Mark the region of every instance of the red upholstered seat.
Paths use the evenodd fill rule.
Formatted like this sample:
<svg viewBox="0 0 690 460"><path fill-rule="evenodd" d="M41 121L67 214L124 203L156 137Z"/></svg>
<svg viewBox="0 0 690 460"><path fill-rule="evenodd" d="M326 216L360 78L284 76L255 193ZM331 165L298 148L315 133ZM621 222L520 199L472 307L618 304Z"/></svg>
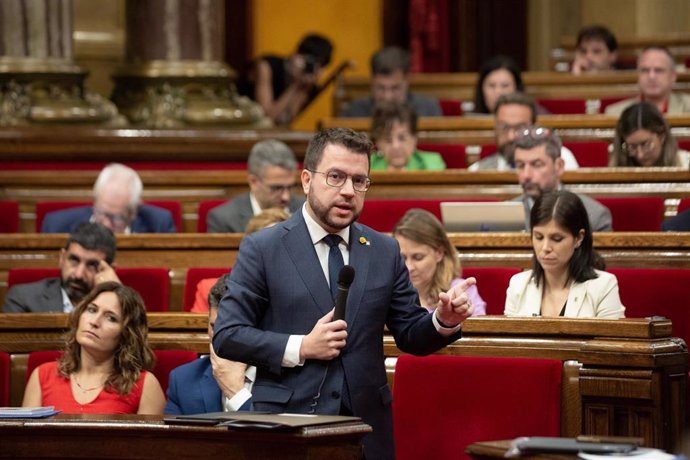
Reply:
<svg viewBox="0 0 690 460"><path fill-rule="evenodd" d="M564 142L563 145L572 151L580 167L607 167L609 159L608 147L608 143L604 141L581 141L573 141L571 142Z"/></svg>
<svg viewBox="0 0 690 460"><path fill-rule="evenodd" d="M440 203L450 201L497 201L482 199L473 200L441 199L367 199L358 222L367 225L380 232L391 232L396 224L410 208L420 208L429 211L441 221Z"/></svg>
<svg viewBox="0 0 690 460"><path fill-rule="evenodd" d="M142 298L148 312L163 312L169 310L169 269L156 267L148 268L133 268L127 267L116 269L116 273L124 285L128 286L138 291ZM13 268L8 271L8 288L16 284L22 284L37 281L46 278L60 276L59 269L45 268Z"/></svg>
<svg viewBox="0 0 690 460"><path fill-rule="evenodd" d="M461 116L463 112L462 107L462 101L455 99L440 99L439 102L443 116Z"/></svg>
<svg viewBox="0 0 690 460"><path fill-rule="evenodd" d="M19 207L17 202L12 200L0 200L0 216L3 216L0 220L0 233L15 233L19 231Z"/></svg>
<svg viewBox="0 0 690 460"><path fill-rule="evenodd" d="M393 392L393 413L396 456L399 460L416 459L468 459L463 450L473 442L515 438L519 436L560 436L561 361L539 359L450 356L434 355L422 358L404 355L397 359Z"/></svg>
<svg viewBox="0 0 690 460"><path fill-rule="evenodd" d="M417 146L419 150L440 153L448 169L458 169L467 167L466 149L465 145L461 144L429 143L424 143Z"/></svg>
<svg viewBox="0 0 690 460"><path fill-rule="evenodd" d="M485 144L481 146L481 149L479 154L479 158L482 159L494 154L497 150L497 146L494 144Z"/></svg>
<svg viewBox="0 0 690 460"><path fill-rule="evenodd" d="M662 222L664 215L664 199L661 197L615 197L611 198L596 198L600 203L605 206L611 211L613 231L641 231L656 232L660 231Z"/></svg>
<svg viewBox="0 0 690 460"><path fill-rule="evenodd" d="M679 202L677 209L677 213L680 213L690 208L690 198L681 198Z"/></svg>
<svg viewBox="0 0 690 460"><path fill-rule="evenodd" d="M683 150L690 151L690 139L679 139L678 142L678 148Z"/></svg>
<svg viewBox="0 0 690 460"><path fill-rule="evenodd" d="M586 108L587 104L586 99L582 98L543 98L537 100L538 105L542 106L552 114L587 114Z"/></svg>
<svg viewBox="0 0 690 460"><path fill-rule="evenodd" d="M207 224L207 216L210 210L226 202L228 200L206 200L200 202L198 210L197 231L199 233L206 233L208 229Z"/></svg>
<svg viewBox="0 0 690 460"><path fill-rule="evenodd" d="M690 344L690 269L653 269L631 268L611 268L606 270L617 276L621 300L626 309L625 316L629 318L641 318L653 316L664 316L672 320L672 332L674 336L683 338L686 342Z"/></svg>
<svg viewBox="0 0 690 460"><path fill-rule="evenodd" d="M509 284L510 278L521 271L521 269L512 267L463 267L463 278L474 277L477 279L477 287L481 296L487 304L486 309L486 313L492 315L504 315L506 292Z"/></svg>
<svg viewBox="0 0 690 460"><path fill-rule="evenodd" d="M35 368L44 363L58 360L63 352L56 350L45 350L43 351L34 351L29 353L27 364L26 378L27 382L33 372Z"/></svg>
<svg viewBox="0 0 690 460"><path fill-rule="evenodd" d="M190 311L194 303L197 285L201 280L209 278L218 278L232 270L228 268L221 268L215 267L211 268L207 267L194 267L188 269L186 274L183 298L183 309L186 313Z"/></svg>
<svg viewBox="0 0 690 460"><path fill-rule="evenodd" d="M154 350L157 360L157 361L152 372L156 377L160 383L165 395L168 385L170 372L177 367L192 361L198 358L197 352L186 350Z"/></svg>
<svg viewBox="0 0 690 460"><path fill-rule="evenodd" d="M10 357L9 353L5 352L0 352L0 406L5 407L9 405L9 398L10 376Z"/></svg>
<svg viewBox="0 0 690 460"><path fill-rule="evenodd" d="M37 202L35 207L36 215L36 232L40 232L42 224L46 214L56 211L76 207L91 206L93 201L47 201L45 202ZM182 215L182 209L179 201L171 200L152 200L150 201L145 201L145 204L162 208L171 212L177 231L183 232Z"/></svg>
<svg viewBox="0 0 690 460"><path fill-rule="evenodd" d="M156 358L156 363L152 372L156 377L160 383L164 393L167 391L170 371L179 366L198 358L197 352L185 350L154 350ZM27 372L26 377L27 381L34 369L41 364L59 359L61 352L54 350L48 351L35 351L30 353L27 364Z"/></svg>

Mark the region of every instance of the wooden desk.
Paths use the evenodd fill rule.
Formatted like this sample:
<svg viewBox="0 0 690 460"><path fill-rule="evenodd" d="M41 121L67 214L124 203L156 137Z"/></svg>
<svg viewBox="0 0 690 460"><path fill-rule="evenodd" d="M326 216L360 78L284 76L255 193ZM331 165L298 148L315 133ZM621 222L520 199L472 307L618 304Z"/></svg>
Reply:
<svg viewBox="0 0 690 460"><path fill-rule="evenodd" d="M239 249L242 234L134 234L117 237L116 265L120 267L137 267L152 266L170 268L170 311L181 311L185 277L189 267L217 267L228 268L234 265ZM594 246L606 261L609 267L690 268L690 236L685 233L649 233L606 232L594 234ZM455 233L448 236L460 253L463 266L507 266L527 268L531 265L532 250L529 236L525 233ZM0 306L7 288L7 272L14 267L33 268L53 268L58 266L59 251L64 245L67 235L61 234L5 234L0 236Z"/></svg>
<svg viewBox="0 0 690 460"><path fill-rule="evenodd" d="M527 93L535 98L576 98L597 99L603 97L630 97L638 94L637 75L636 71L623 71L576 76L569 73L541 71L528 71L521 74ZM441 99L455 99L463 101L473 101L478 73L442 73L410 74L409 84L411 92L432 96ZM370 78L366 76L345 75L333 93L333 114L340 114L347 102L370 95ZM675 89L679 91L690 91L690 72L679 73Z"/></svg>
<svg viewBox="0 0 690 460"><path fill-rule="evenodd" d="M375 171L371 173L372 187L367 193L367 198L391 199L396 198L445 198L449 199L476 198L509 199L522 193L513 171L483 171L473 172L457 169L442 171L405 171L401 172ZM690 171L677 168L617 168L595 169L582 168L575 171L566 171L562 177L562 182L568 185L570 190L595 197L622 196L660 196L667 199L667 215L674 215L678 199L690 195ZM144 200L177 200L182 203L185 232L196 232L199 201L226 199L248 190L245 171L193 171L163 170L140 172L145 187ZM35 204L39 201L64 200L78 201L90 196L98 171L65 170L57 174L53 171L11 170L0 170L0 198L19 201L22 232L35 231Z"/></svg>
<svg viewBox="0 0 690 460"><path fill-rule="evenodd" d="M475 460L486 460L505 459L505 454L510 448L512 440L501 440L499 441L492 441L478 442L471 444L465 449L465 453ZM520 455L519 459L530 460L575 460L579 457L575 454L563 454L544 453L536 455Z"/></svg>
<svg viewBox="0 0 690 460"><path fill-rule="evenodd" d="M262 458L344 460L360 460L362 456L362 439L372 428L364 423L359 423L303 428L295 431L283 432L232 430L222 427L202 427L166 425L160 416L110 416L60 415L46 419L0 420L0 458L21 459L52 459L56 458L91 459L157 459L166 458L187 459L210 458L244 460Z"/></svg>
<svg viewBox="0 0 690 460"><path fill-rule="evenodd" d="M488 316L468 319L464 325L462 338L439 352L461 356L501 356L555 359L563 361L563 373L561 397L561 437L575 437L579 435L628 436L644 438L646 446L672 450L681 437L685 422L686 396L688 373L688 351L684 341L671 337L671 321L658 319L587 320L583 319L511 318ZM11 402L19 405L26 378L26 353L30 350L57 349L68 320L65 314L0 314L0 350L11 353ZM205 314L149 314L149 340L154 349L177 348L190 349L204 353L208 348ZM383 340L385 357L395 358L401 354L390 335L385 334ZM392 382L395 367L387 368Z"/></svg>

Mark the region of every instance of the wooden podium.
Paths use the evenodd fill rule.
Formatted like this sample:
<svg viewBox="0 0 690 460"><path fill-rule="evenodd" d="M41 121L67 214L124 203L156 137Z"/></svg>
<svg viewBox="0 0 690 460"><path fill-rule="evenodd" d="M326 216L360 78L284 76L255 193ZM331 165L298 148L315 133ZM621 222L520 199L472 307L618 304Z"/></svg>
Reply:
<svg viewBox="0 0 690 460"><path fill-rule="evenodd" d="M84 459L153 459L170 458L185 459L192 458L245 460L261 458L348 460L362 460L362 437L371 431L371 427L361 422L306 427L289 431L232 430L225 427L214 427L164 424L161 416L111 415L59 415L48 419L0 420L0 458L23 459L48 459L61 458Z"/></svg>

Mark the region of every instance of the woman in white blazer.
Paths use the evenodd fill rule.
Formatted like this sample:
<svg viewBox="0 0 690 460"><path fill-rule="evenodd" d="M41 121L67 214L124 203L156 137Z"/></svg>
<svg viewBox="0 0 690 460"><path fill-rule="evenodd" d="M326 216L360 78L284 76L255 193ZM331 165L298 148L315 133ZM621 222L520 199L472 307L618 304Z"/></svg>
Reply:
<svg viewBox="0 0 690 460"><path fill-rule="evenodd" d="M507 292L504 315L509 316L537 316L617 319L624 317L625 309L620 300L617 280L614 275L594 268L602 261L593 249L592 235L586 210L579 197L574 193L562 190L551 193L546 193L537 199L530 213L531 231L533 250L533 269L515 275L511 278Z"/></svg>

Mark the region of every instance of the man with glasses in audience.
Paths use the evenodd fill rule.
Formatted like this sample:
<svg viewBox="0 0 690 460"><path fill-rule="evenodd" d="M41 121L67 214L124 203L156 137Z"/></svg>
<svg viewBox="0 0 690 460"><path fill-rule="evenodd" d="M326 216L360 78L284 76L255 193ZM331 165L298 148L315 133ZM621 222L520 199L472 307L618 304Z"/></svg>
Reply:
<svg viewBox="0 0 690 460"><path fill-rule="evenodd" d="M117 234L142 233L175 233L176 227L171 212L165 209L141 203L143 184L137 172L131 168L118 163L112 163L105 167L100 173L94 185L93 192L94 201L93 206L86 206L76 207L49 213L44 218L41 229L41 233L70 233L78 226L85 222L92 222L99 223L107 227Z"/></svg>
<svg viewBox="0 0 690 460"><path fill-rule="evenodd" d="M637 65L638 79L638 84L640 92L639 96L621 101L606 108L605 113L611 115L620 116L625 109L636 102L645 101L656 106L662 114L677 114L690 112L690 94L671 91L678 76L675 69L675 59L668 49L662 46L653 46L645 49L639 57Z"/></svg>
<svg viewBox="0 0 690 460"><path fill-rule="evenodd" d="M533 99L523 93L514 93L500 96L496 104L494 129L497 152L474 163L467 169L471 171L486 170L508 170L513 169L512 152L512 144L519 132L536 124L537 110L536 105ZM562 147L561 154L565 169L569 170L578 168L579 166L573 154L569 149Z"/></svg>
<svg viewBox="0 0 690 460"><path fill-rule="evenodd" d="M116 250L116 241L112 231L103 225L96 223L83 223L68 238L64 248L60 250L59 261L60 277L44 279L36 282L12 286L6 294L2 311L6 313L22 313L26 312L37 313L60 312L69 313L91 290L97 284L108 281L120 282L112 267Z"/></svg>
<svg viewBox="0 0 690 460"><path fill-rule="evenodd" d="M544 193L558 190L563 187L560 180L564 170L564 162L561 156L561 142L558 136L548 128L533 126L518 132L514 141L514 161L519 183L524 193L512 201L523 201L525 212L525 228L530 230L530 212L536 198L540 197ZM587 211L592 231L612 231L612 219L610 210L595 200L584 195L578 194Z"/></svg>
<svg viewBox="0 0 690 460"><path fill-rule="evenodd" d="M472 277L440 295L439 307L431 314L419 305L419 299L394 239L356 222L364 206L365 195L370 186L369 173L372 142L365 134L342 128L333 128L316 133L307 149L300 181L308 200L290 219L245 237L230 275L227 292L221 301L213 339L213 348L220 357L256 365L257 371L252 391L252 403L255 410L276 413L300 413L354 415L373 427L373 432L364 437L364 457L371 459L394 458L391 395L385 371L382 341L385 325L401 351L418 355L432 353L459 338L462 322L473 313L466 289L476 283ZM347 281L351 281L343 319L334 318L334 304ZM345 279L346 264L354 271L354 278Z"/></svg>
<svg viewBox="0 0 690 460"><path fill-rule="evenodd" d="M258 142L252 147L248 160L248 182L250 191L240 195L229 201L211 210L207 217L208 232L221 233L225 232L236 233L244 232L248 222L254 216L260 214L263 210L276 207L284 209L287 213L292 213L299 209L304 201L302 197L293 196L293 191L295 187L297 164L293 151L283 142L276 140L267 140Z"/></svg>

